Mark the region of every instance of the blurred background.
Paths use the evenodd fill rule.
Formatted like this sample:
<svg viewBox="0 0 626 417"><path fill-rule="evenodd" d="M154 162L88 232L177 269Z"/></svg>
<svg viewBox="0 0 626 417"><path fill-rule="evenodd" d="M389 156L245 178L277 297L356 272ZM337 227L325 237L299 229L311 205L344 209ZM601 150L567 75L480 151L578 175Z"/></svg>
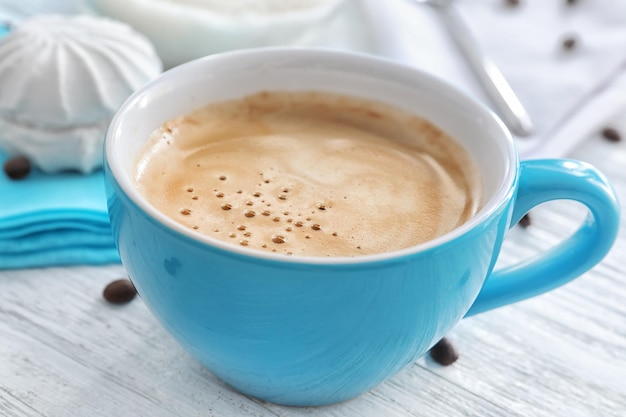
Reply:
<svg viewBox="0 0 626 417"><path fill-rule="evenodd" d="M273 45L324 47L379 55L422 69L446 80L487 105L496 109L452 37L441 9L424 3L443 3L435 0L247 0L0 0L0 18L19 26L19 21L38 13L86 13L109 17L127 23L150 39L167 68L207 54L236 49ZM444 1L458 11L458 15L467 26L478 48L496 64L529 114L535 126L534 134L518 141L518 148L523 158L563 156L626 107L626 48L626 2L610 0L468 0Z"/></svg>

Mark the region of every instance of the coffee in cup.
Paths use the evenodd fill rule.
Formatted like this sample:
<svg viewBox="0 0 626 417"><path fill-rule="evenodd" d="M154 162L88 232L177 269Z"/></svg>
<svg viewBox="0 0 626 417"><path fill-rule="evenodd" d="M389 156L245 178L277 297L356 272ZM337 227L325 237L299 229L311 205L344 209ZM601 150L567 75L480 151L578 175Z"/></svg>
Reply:
<svg viewBox="0 0 626 417"><path fill-rule="evenodd" d="M371 56L311 49L271 48L214 55L171 69L136 93L118 111L107 132L104 170L111 227L123 264L145 304L178 342L223 382L244 394L275 403L302 406L331 404L356 397L388 379L428 351L463 318L547 292L583 274L601 260L611 248L619 229L619 203L608 181L598 170L581 161L555 159L520 162L510 133L492 111L446 83L416 69ZM279 234L275 229L263 229L258 225L273 225L273 216L279 217L279 230L291 243L299 221L311 216L303 242L325 235L324 245L351 234L347 225L357 210L355 225L382 223L372 237L381 241L379 232L393 226L392 240L399 231L421 221L414 206L409 220L393 218L374 205L391 198L400 208L415 204L408 195L423 181L422 173L410 174L415 165L426 164L412 156L420 142L432 160L432 172L444 172L442 184L453 184L451 197L462 201L443 217L449 222L438 237L397 250L380 243L375 254L361 254L358 249L339 255L336 247L325 248L319 255L301 256L295 247L293 257L265 250L252 237ZM494 268L508 230L536 205L555 199L575 200L588 207L588 219L568 238L525 262L502 269ZM137 178L157 182L169 176L169 164L185 168L171 190L151 191L137 187ZM304 135L287 153L288 140L272 137L275 123ZM335 132L338 124L343 131L359 132L358 140L333 143L323 129ZM212 126L193 112L209 103L222 113ZM165 214L168 205L150 199L159 193L158 198L185 197L170 207L174 217L190 220L186 225ZM254 111L264 116L257 120L241 111L244 101L270 104ZM210 226L199 221L216 213L237 216ZM304 123L275 122L270 107L285 108L285 120L308 121ZM338 178L346 187L327 196L325 181ZM248 136L263 139L272 150L239 141ZM414 123L423 139L399 140L405 130L415 133ZM481 174L476 178L463 150L473 159ZM204 147L206 131L214 137L215 148ZM369 183L359 200L351 191ZM255 181L241 182L240 174L250 173ZM329 110L310 110L316 100ZM225 229L223 241L210 227ZM442 198L437 210L453 208ZM253 233L246 247L241 244L246 232ZM214 169L201 166L208 154ZM438 185L426 190L437 193L446 188ZM152 164L167 167L163 176ZM304 181L300 172L316 172ZM177 137L176 129L188 129L188 133ZM342 214L332 222L328 220L342 208ZM454 142L434 127L441 126ZM315 100L310 91L324 92ZM351 205L344 210L344 195ZM378 151L388 159L377 160ZM430 122L418 122L416 114Z"/></svg>
<svg viewBox="0 0 626 417"><path fill-rule="evenodd" d="M265 91L240 98L211 104L166 122L154 132L139 158L135 176L137 187L156 208L174 220L199 233L248 248L293 255L318 256L356 256L387 252L414 246L447 233L466 222L480 208L482 181L476 163L462 146L429 121L395 106L351 96L318 92Z"/></svg>

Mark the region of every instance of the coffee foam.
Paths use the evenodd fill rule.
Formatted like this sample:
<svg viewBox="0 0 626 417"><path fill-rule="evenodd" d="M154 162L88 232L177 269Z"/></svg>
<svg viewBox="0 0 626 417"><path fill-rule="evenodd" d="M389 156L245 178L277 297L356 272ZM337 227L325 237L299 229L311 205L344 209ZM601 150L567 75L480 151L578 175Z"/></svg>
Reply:
<svg viewBox="0 0 626 417"><path fill-rule="evenodd" d="M243 99L213 104L167 123L153 133L148 146L138 161L135 178L138 189L160 211L194 231L234 244L279 253L312 256L355 256L392 251L425 242L453 230L475 214L480 204L481 182L474 162L463 148L432 124L418 117L381 103L324 93L263 92Z"/></svg>

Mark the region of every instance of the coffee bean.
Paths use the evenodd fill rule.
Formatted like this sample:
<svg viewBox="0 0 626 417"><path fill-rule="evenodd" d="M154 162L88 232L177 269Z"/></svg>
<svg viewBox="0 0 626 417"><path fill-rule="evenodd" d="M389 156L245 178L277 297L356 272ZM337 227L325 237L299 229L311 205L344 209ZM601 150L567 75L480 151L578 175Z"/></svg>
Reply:
<svg viewBox="0 0 626 417"><path fill-rule="evenodd" d="M31 163L26 157L22 156L16 156L9 159L4 163L3 168L6 175L10 178L14 180L19 180L24 178L30 174L31 170Z"/></svg>
<svg viewBox="0 0 626 417"><path fill-rule="evenodd" d="M522 217L518 223L522 228L526 228L530 226L531 224L531 218L529 214L527 213Z"/></svg>
<svg viewBox="0 0 626 417"><path fill-rule="evenodd" d="M114 281L113 281L106 286L103 292L104 299L110 303L115 304L121 304L129 302L136 296L137 292L132 282L128 279L119 279Z"/></svg>
<svg viewBox="0 0 626 417"><path fill-rule="evenodd" d="M571 50L574 49L577 44L577 40L575 36L571 35L567 35L562 41L562 45L563 49L567 50Z"/></svg>
<svg viewBox="0 0 626 417"><path fill-rule="evenodd" d="M607 140L613 142L617 142L621 141L622 138L620 133L616 129L609 127L602 129L602 136Z"/></svg>
<svg viewBox="0 0 626 417"><path fill-rule="evenodd" d="M449 340L444 337L431 348L429 352L432 359L437 363L444 366L448 366L452 364L459 358L459 354Z"/></svg>

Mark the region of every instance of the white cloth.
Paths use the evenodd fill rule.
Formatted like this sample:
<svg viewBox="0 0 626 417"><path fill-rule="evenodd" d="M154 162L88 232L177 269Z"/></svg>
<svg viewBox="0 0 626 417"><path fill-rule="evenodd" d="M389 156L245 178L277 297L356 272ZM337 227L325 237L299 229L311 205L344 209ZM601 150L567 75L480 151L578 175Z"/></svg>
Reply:
<svg viewBox="0 0 626 417"><path fill-rule="evenodd" d="M521 1L518 7L508 6L504 0L463 0L454 3L479 44L499 67L526 108L536 126L536 134L527 138L518 138L517 143L521 158L556 157L565 155L579 143L601 127L626 105L626 0L581 0L569 6L564 0ZM357 0L351 6L352 19L364 21L361 27L373 41L372 47L375 52L430 72L450 82L476 98L490 105L483 91L432 7L409 0ZM571 35L578 39L575 47L567 51L562 48L563 39ZM362 10L353 7L358 3Z"/></svg>

